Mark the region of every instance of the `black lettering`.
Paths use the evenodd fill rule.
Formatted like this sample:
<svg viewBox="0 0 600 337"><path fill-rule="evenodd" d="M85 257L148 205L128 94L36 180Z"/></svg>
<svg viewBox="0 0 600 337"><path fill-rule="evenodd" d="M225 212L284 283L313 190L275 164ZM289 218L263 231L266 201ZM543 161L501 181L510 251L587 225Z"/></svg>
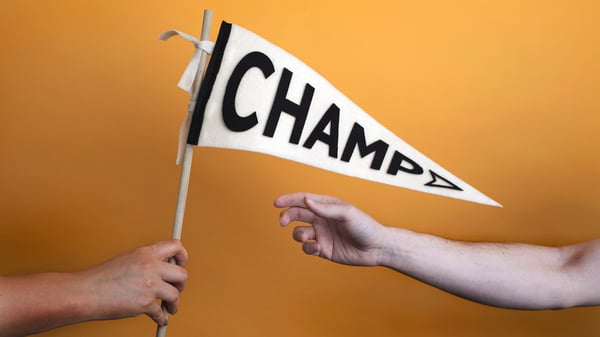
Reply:
<svg viewBox="0 0 600 337"><path fill-rule="evenodd" d="M265 129L263 133L264 136L273 137L282 112L285 112L294 117L295 119L294 125L290 137L289 142L293 144L298 144L300 139L310 106L314 92L314 88L310 84L306 83L300 105L290 101L286 98L293 73L286 68L284 68L276 93L276 95L270 112Z"/></svg>
<svg viewBox="0 0 600 337"><path fill-rule="evenodd" d="M226 86L223 102L223 120L228 129L238 132L245 131L255 126L258 122L255 111L245 117L240 116L237 112L235 106L235 100L240 83L245 74L251 69L256 67L262 71L263 75L267 78L275 71L272 61L264 54L260 52L251 52L242 58L235 68Z"/></svg>
<svg viewBox="0 0 600 337"><path fill-rule="evenodd" d="M388 144L381 140L372 143L367 146L365 138L364 128L357 123L354 123L343 152L341 159L342 161L349 162L354 152L355 147L358 147L359 153L362 158L373 152L375 152L373 159L370 166L371 169L379 170L380 169L387 150L389 146Z"/></svg>
<svg viewBox="0 0 600 337"><path fill-rule="evenodd" d="M452 182L431 170L429 170L432 180L424 185L426 186L435 187L446 188L460 191L464 191L462 189Z"/></svg>
<svg viewBox="0 0 600 337"><path fill-rule="evenodd" d="M321 141L329 146L329 156L337 159L338 150L339 128L339 117L340 109L334 104L332 104L321 118L320 120L303 145L306 148L311 149L317 140ZM325 133L324 130L329 124L330 130L330 134Z"/></svg>
<svg viewBox="0 0 600 337"><path fill-rule="evenodd" d="M400 171L412 174L416 174L418 175L424 173L423 168L414 161L401 153L397 151L395 151L387 171L388 174L395 175ZM409 167L403 166L402 164L406 162L411 166Z"/></svg>

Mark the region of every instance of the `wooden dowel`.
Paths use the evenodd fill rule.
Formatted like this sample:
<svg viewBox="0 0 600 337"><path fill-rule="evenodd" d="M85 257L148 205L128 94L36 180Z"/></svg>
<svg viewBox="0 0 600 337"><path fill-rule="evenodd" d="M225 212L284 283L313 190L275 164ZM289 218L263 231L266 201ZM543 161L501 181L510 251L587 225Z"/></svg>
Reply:
<svg viewBox="0 0 600 337"><path fill-rule="evenodd" d="M187 197L190 178L193 154L193 145L186 144L182 157L181 170L179 186L175 213L172 231L172 239L181 240L182 230ZM196 100L206 64L208 58L206 53L202 51L201 59L191 92L190 103L188 106L188 113L192 115ZM201 36L200 41L208 40L210 36L210 28L212 20L212 10L205 10L204 12ZM166 334L166 325L157 326L156 337L164 337ZM162 308L166 321L168 316L168 312L163 302ZM170 258L168 263L176 263L174 258Z"/></svg>

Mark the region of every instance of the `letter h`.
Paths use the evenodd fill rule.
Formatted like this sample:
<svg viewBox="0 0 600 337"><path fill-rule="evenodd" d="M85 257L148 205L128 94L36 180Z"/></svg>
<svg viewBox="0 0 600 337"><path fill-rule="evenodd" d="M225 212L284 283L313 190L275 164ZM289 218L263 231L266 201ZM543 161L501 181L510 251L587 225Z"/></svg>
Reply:
<svg viewBox="0 0 600 337"><path fill-rule="evenodd" d="M287 99L287 94L293 73L286 68L284 68L277 90L276 94L267 122L265 129L263 133L264 136L273 137L282 112L284 112L294 117L295 119L294 125L290 137L289 142L293 144L298 144L303 130L311 103L314 92L314 88L308 83L305 86L301 101L299 105Z"/></svg>

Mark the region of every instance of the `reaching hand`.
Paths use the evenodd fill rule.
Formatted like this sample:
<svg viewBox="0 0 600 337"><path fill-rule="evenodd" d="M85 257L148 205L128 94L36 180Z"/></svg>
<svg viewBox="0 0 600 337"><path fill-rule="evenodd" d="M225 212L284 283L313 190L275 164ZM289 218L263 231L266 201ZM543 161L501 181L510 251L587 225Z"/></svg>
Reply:
<svg viewBox="0 0 600 337"><path fill-rule="evenodd" d="M296 193L281 196L274 201L275 207L286 208L280 215L280 226L287 226L290 222L298 221L307 223L311 226L296 226L293 231L293 238L302 244L303 251L307 254L319 256L341 264L368 266L378 265L380 261L380 248L385 236L383 232L385 227L355 207L334 197L304 193Z"/></svg>

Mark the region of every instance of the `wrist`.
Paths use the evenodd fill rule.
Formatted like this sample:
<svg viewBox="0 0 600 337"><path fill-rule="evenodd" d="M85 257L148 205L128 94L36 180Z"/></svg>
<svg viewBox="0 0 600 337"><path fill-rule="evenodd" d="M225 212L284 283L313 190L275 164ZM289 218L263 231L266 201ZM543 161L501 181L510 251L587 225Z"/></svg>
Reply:
<svg viewBox="0 0 600 337"><path fill-rule="evenodd" d="M384 226L381 231L380 240L379 239L380 244L378 248L378 260L377 265L380 266L395 269L399 268L398 264L402 262L403 258L403 254L402 249L408 246L402 241L406 241L411 232L405 229L393 227Z"/></svg>
<svg viewBox="0 0 600 337"><path fill-rule="evenodd" d="M97 296L97 295L90 285L89 279L89 275L84 272L63 273L60 276L64 278L64 294L66 303L65 307L69 310L75 322L83 322L98 319L95 315L96 301L94 300Z"/></svg>
<svg viewBox="0 0 600 337"><path fill-rule="evenodd" d="M376 266L389 267L394 254L393 249L392 238L391 238L394 234L394 228L385 226L381 226L379 232L379 236L377 250L377 259Z"/></svg>
<svg viewBox="0 0 600 337"><path fill-rule="evenodd" d="M95 283L95 275L90 269L81 271L55 274L62 279L60 287L62 290L59 295L64 299L58 299L68 311L73 323L103 319L101 311L102 306L100 302L102 297L99 290Z"/></svg>

